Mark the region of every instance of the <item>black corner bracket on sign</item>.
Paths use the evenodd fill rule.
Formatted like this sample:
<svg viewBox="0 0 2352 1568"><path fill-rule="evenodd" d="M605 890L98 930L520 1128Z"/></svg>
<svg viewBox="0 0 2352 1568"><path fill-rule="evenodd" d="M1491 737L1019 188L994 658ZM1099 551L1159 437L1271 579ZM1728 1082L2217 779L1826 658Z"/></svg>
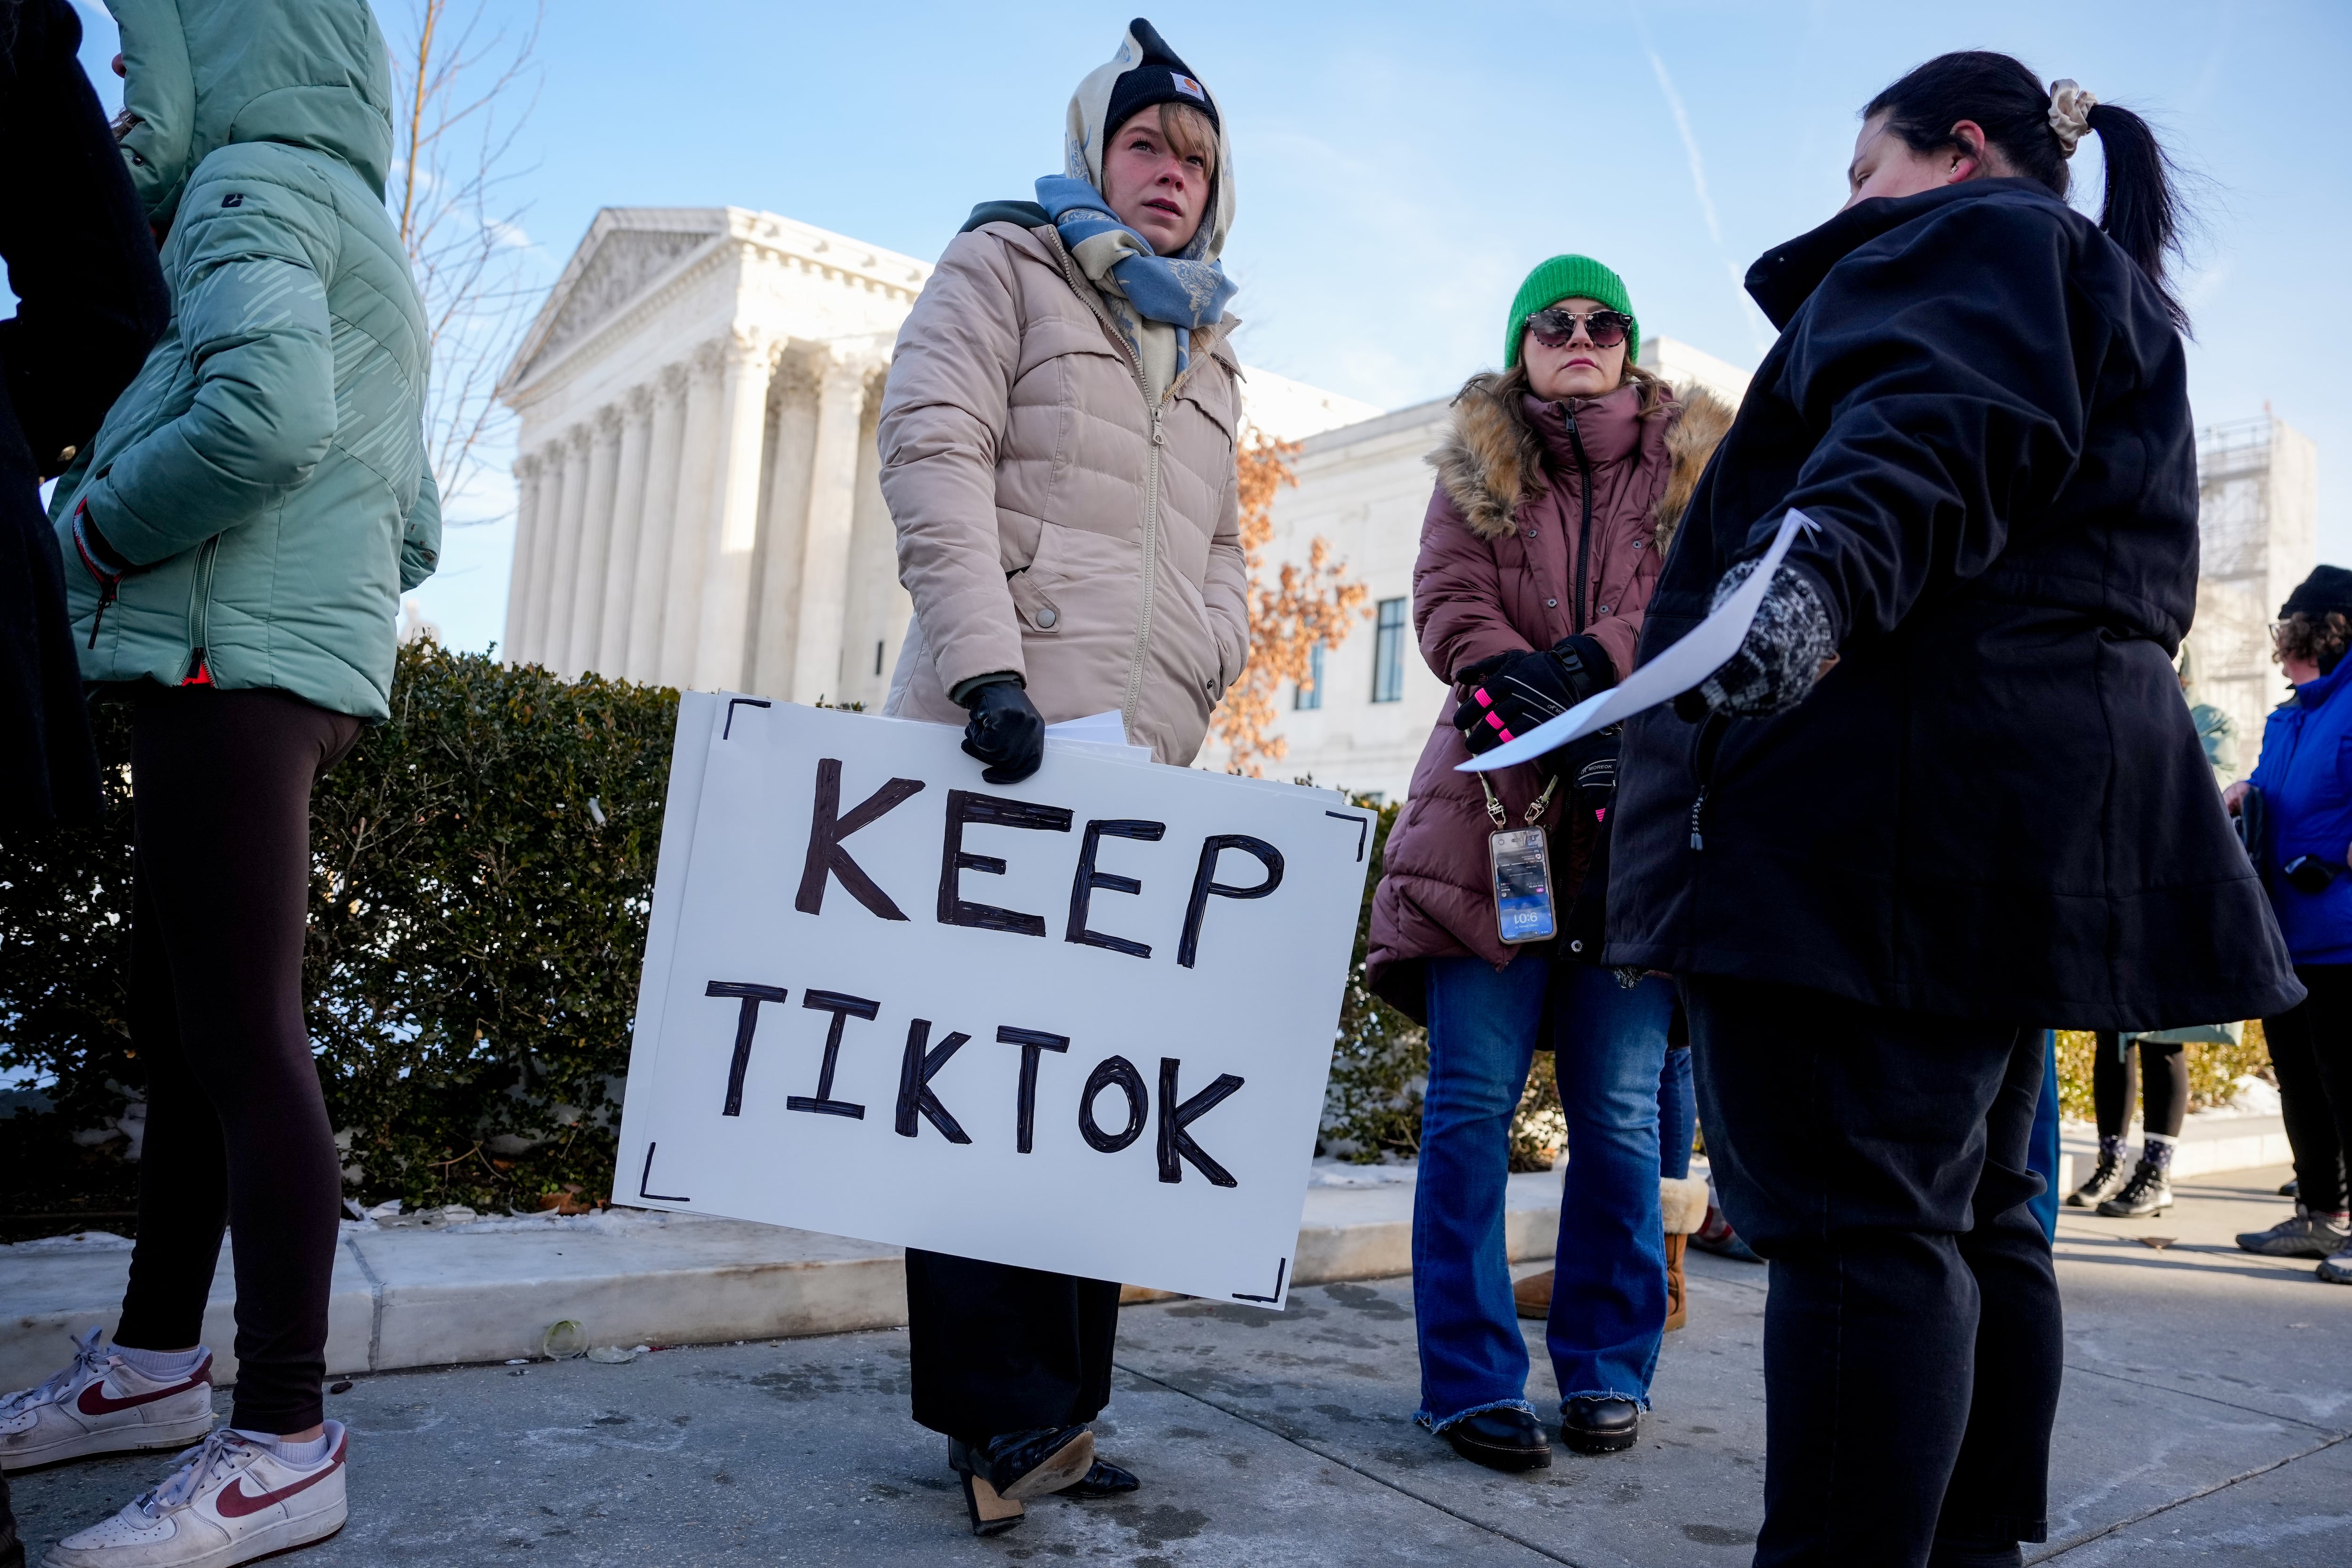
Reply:
<svg viewBox="0 0 2352 1568"><path fill-rule="evenodd" d="M644 1169L641 1176L640 1197L648 1200L686 1203L693 1201L688 1197L679 1195L653 1194L649 1191L650 1174L657 1144L649 1140Z"/></svg>
<svg viewBox="0 0 2352 1568"><path fill-rule="evenodd" d="M772 706L771 700L739 696L730 700L727 715L722 729L722 740L731 737L731 723L735 709L741 706L751 706L765 709Z"/></svg>
<svg viewBox="0 0 2352 1568"><path fill-rule="evenodd" d="M1358 826L1360 831L1359 845L1355 859L1357 863L1363 862L1368 835L1370 818L1342 812L1327 810L1325 816Z"/></svg>
<svg viewBox="0 0 2352 1568"><path fill-rule="evenodd" d="M1233 1293L1234 1299L1247 1301L1272 1303L1280 1300L1287 1259L1284 1258L1278 1260L1276 1282L1272 1295L1258 1295L1237 1292Z"/></svg>

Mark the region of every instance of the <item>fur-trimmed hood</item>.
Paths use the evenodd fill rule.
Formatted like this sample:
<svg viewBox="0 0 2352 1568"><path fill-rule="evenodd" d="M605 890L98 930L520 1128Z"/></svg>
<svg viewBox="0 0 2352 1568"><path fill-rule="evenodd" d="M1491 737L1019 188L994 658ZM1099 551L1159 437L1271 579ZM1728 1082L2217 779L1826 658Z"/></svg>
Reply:
<svg viewBox="0 0 2352 1568"><path fill-rule="evenodd" d="M1543 440L1512 405L1512 398L1501 391L1504 377L1484 373L1467 383L1453 405L1453 419L1445 439L1427 459L1471 532L1485 539L1497 539L1513 531L1519 505L1542 487ZM1686 508L1707 461L1730 425L1736 410L1704 387L1695 383L1672 391L1659 411L1643 417L1667 420L1666 446L1672 465L1668 481L1654 507L1654 546L1663 553Z"/></svg>

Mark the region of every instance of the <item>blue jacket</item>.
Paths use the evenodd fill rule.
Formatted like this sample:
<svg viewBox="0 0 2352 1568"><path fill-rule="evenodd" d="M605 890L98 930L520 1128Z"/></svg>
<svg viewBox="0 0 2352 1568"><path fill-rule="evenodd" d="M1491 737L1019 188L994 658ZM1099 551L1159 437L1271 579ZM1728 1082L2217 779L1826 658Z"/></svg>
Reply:
<svg viewBox="0 0 2352 1568"><path fill-rule="evenodd" d="M2352 695L2343 695L2352 677L2352 659L2347 659L2327 675L2299 686L2294 696L2275 709L2266 720L2261 757L2251 781L2265 797L2264 865L2280 928L2296 964L2352 964L2352 873L2337 876L2325 892L2308 895L2287 884L2278 869L2303 853L2314 854L2342 869L2352 842Z"/></svg>

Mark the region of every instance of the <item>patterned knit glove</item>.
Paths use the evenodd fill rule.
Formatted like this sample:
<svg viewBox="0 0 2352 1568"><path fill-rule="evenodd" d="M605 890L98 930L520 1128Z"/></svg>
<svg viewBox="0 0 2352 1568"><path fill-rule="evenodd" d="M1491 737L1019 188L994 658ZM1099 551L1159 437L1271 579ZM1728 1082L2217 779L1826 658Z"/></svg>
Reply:
<svg viewBox="0 0 2352 1568"><path fill-rule="evenodd" d="M1760 602L1748 632L1733 657L1696 689L1708 708L1736 716L1762 717L1787 711L1804 700L1836 653L1833 625L1827 609L1808 578L1785 563L1779 567ZM1754 571L1754 559L1737 564L1727 572L1713 595L1713 605L1721 606Z"/></svg>

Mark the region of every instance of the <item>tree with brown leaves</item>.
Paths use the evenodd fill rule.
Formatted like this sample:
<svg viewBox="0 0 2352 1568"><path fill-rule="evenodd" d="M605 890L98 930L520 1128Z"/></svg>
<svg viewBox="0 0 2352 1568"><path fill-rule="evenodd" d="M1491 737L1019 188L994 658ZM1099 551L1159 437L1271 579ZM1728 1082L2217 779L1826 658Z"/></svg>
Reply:
<svg viewBox="0 0 2352 1568"><path fill-rule="evenodd" d="M1305 565L1286 561L1269 575L1263 558L1273 534L1272 506L1280 487L1297 484L1292 460L1302 447L1250 429L1238 453L1239 533L1249 573L1249 661L1213 716L1211 734L1228 747L1227 771L1262 778L1265 763L1279 763L1288 751L1286 738L1271 733L1276 716L1276 697L1285 681L1311 688L1315 649L1338 647L1347 636L1350 621L1369 615L1366 585L1350 580L1323 538L1313 538Z"/></svg>

